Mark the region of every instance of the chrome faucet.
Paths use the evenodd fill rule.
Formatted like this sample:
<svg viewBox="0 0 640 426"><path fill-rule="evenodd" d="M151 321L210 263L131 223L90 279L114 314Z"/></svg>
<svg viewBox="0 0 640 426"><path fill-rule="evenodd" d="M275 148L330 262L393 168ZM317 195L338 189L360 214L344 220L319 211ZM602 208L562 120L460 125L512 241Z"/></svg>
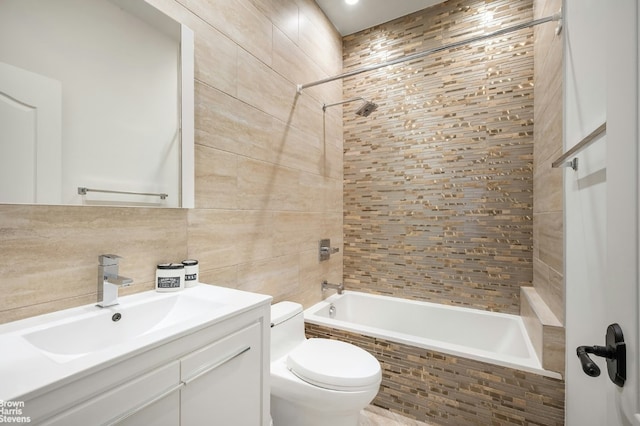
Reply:
<svg viewBox="0 0 640 426"><path fill-rule="evenodd" d="M132 279L118 275L118 262L121 257L113 254L98 255L99 262L98 269L98 301L97 305L101 307L106 307L118 304L118 287L127 287L134 283Z"/></svg>
<svg viewBox="0 0 640 426"><path fill-rule="evenodd" d="M338 292L338 294L342 294L344 290L344 285L343 283L335 284L328 283L327 280L323 280L321 284L322 290L323 291L327 290L328 289L336 289Z"/></svg>

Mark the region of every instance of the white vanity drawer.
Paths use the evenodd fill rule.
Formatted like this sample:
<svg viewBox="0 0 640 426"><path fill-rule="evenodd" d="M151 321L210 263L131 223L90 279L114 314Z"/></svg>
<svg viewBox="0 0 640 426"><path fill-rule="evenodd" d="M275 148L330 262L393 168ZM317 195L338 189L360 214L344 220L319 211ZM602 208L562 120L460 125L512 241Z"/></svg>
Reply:
<svg viewBox="0 0 640 426"><path fill-rule="evenodd" d="M174 426L179 424L179 391L184 386L180 381L180 361L174 361L120 386L113 388L102 394L66 411L43 423L45 425L67 426L105 425L117 424L122 425L159 425Z"/></svg>

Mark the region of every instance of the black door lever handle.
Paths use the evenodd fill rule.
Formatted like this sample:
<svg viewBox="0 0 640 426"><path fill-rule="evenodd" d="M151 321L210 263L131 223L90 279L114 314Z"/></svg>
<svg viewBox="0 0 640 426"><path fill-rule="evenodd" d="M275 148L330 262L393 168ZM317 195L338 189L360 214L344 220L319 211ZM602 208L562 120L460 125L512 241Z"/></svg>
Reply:
<svg viewBox="0 0 640 426"><path fill-rule="evenodd" d="M582 365L583 372L592 377L599 377L601 370L593 361L588 354L592 354L597 356L606 358L607 362L607 368L610 379L617 385L622 387L626 379L626 347L621 329L618 324L612 324L607 327L606 342L606 346L580 346L576 348L576 353Z"/></svg>
<svg viewBox="0 0 640 426"><path fill-rule="evenodd" d="M588 375L592 377L598 377L601 373L600 369L591 359L588 354L592 354L609 359L612 357L612 353L606 347L602 346L579 346L576 350L577 355L579 358L582 365L583 371Z"/></svg>

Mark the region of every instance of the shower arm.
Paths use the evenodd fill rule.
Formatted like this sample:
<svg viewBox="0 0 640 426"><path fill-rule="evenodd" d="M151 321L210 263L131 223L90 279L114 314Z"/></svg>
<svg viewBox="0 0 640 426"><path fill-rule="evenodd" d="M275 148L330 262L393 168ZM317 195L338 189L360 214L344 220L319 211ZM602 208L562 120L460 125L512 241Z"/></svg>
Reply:
<svg viewBox="0 0 640 426"><path fill-rule="evenodd" d="M541 24L553 21L559 21L558 26L556 29L556 35L560 34L562 27L562 10L552 15L546 17L504 28L488 34L482 35L466 40L455 42L449 44L395 59L390 61L372 65L320 80L304 84L298 84L297 89L298 94L307 88L341 79L351 77L359 74L408 61L422 58L429 55L454 48L460 47L470 43L483 40Z"/></svg>
<svg viewBox="0 0 640 426"><path fill-rule="evenodd" d="M365 98L361 97L356 97L344 101L328 104L323 104L323 108L322 106L323 111L327 111L325 110L330 107L344 104L360 100L367 102Z"/></svg>

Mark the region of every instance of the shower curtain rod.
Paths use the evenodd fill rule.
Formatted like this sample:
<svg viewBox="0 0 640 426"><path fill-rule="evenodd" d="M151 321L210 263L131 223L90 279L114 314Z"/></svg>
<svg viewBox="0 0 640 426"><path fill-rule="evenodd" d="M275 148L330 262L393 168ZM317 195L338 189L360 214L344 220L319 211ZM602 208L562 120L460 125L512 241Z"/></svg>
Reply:
<svg viewBox="0 0 640 426"><path fill-rule="evenodd" d="M466 45L466 44L486 39L505 34L522 29L531 27L552 21L560 21L556 30L556 34L560 34L562 27L562 12L560 11L553 15L501 29L491 33L479 36L466 40L455 42L442 46L395 59L390 61L372 65L320 80L304 84L298 84L297 91L300 94L303 90L307 88L364 73L400 63L417 59L439 52Z"/></svg>

